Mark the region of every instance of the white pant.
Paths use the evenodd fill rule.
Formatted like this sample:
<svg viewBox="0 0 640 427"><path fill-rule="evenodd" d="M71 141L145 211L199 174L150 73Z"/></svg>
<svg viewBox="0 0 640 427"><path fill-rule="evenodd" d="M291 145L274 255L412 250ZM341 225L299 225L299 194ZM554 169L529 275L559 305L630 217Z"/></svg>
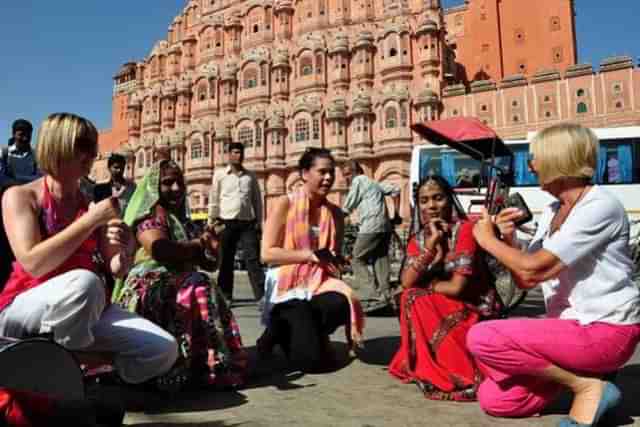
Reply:
<svg viewBox="0 0 640 427"><path fill-rule="evenodd" d="M52 333L54 341L71 350L77 350L115 353L114 365L123 380L130 383L140 383L166 372L173 366L178 354L177 343L171 335L153 323L139 316L112 305L105 309L105 294L103 281L95 274L87 270L76 269L55 277L40 285L17 296L12 303L0 313L0 336L20 338L41 334Z"/></svg>

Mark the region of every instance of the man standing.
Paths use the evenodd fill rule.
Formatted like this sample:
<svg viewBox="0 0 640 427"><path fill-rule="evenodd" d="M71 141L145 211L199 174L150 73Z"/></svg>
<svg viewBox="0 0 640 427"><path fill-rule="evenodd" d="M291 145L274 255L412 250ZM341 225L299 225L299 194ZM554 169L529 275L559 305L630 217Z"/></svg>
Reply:
<svg viewBox="0 0 640 427"><path fill-rule="evenodd" d="M394 222L398 222L399 200L400 190L392 185L375 182L366 176L358 162L352 160L342 166L342 174L350 188L342 209L348 216L354 210L358 211L359 229L353 249L352 260L356 288L363 292L362 298L365 311L372 311L382 308L391 302L389 249L392 231L392 224L390 220L385 201L385 195L393 198L395 215ZM372 279L368 266L369 261L373 263L374 276ZM367 288L367 294L364 293Z"/></svg>
<svg viewBox="0 0 640 427"><path fill-rule="evenodd" d="M17 119L12 125L12 135L8 142L8 146L3 148L0 154L0 185L3 190L13 185L18 185L27 183L33 181L41 176L37 166L35 155L30 144L32 136L33 127L29 121L22 119Z"/></svg>
<svg viewBox="0 0 640 427"><path fill-rule="evenodd" d="M8 142L8 146L2 148L0 152L0 201L5 190L11 186L24 184L39 178L41 175L38 169L35 156L30 144L32 136L33 127L29 121L22 119L18 119L12 123L12 135ZM2 289L12 270L12 263L15 258L7 238L2 220L2 211L0 207L0 254L2 254L0 265L0 290Z"/></svg>
<svg viewBox="0 0 640 427"><path fill-rule="evenodd" d="M212 181L208 218L209 225L213 225L219 219L225 225L221 235L220 248L220 264L218 280L220 288L229 301L232 301L234 278L234 262L238 241L242 246L245 264L248 271L250 283L256 300L260 300L264 294L264 273L259 261L259 241L258 237L262 224L262 200L261 191L254 173L249 171L243 167L244 147L241 143L229 143L228 165L223 169L216 171Z"/></svg>
<svg viewBox="0 0 640 427"><path fill-rule="evenodd" d="M114 153L109 158L107 163L111 178L108 182L96 184L93 189L93 198L96 203L104 199L114 196L118 197L120 207L121 215L124 216L127 205L136 188L136 184L134 182L127 180L124 176L126 165L126 158L120 154Z"/></svg>

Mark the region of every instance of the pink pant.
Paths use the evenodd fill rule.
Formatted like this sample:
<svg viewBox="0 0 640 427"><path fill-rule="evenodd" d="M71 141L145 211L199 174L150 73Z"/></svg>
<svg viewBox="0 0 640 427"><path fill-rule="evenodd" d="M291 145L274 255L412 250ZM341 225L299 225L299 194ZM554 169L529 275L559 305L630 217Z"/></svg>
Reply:
<svg viewBox="0 0 640 427"><path fill-rule="evenodd" d="M615 325L598 322L583 326L572 320L515 318L513 319L481 322L471 328L467 336L467 346L486 376L478 391L478 400L483 410L492 416L511 417L525 417L538 413L558 395L562 388L559 384L547 381L540 376L540 371L553 364L568 371L585 374L606 374L619 369L632 355L640 336L640 325Z"/></svg>

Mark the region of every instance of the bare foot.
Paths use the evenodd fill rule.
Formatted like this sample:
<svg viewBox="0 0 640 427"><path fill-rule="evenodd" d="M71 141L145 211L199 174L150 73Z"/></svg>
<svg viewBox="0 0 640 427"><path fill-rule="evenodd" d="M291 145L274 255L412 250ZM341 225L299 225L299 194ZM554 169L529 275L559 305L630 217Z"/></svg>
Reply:
<svg viewBox="0 0 640 427"><path fill-rule="evenodd" d="M591 424L594 418L604 390L605 383L601 380L597 378L582 378L574 390L575 394L571 410L569 415L577 422L587 424Z"/></svg>

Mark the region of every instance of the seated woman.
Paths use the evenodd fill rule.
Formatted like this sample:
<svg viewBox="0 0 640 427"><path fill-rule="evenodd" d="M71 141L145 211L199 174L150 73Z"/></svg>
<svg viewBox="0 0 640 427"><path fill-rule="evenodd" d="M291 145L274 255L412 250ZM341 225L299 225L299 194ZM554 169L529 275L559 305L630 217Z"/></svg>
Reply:
<svg viewBox="0 0 640 427"><path fill-rule="evenodd" d="M620 392L615 385L600 379L606 374L619 369L632 355L640 337L640 292L631 280L632 263L629 257L629 223L622 204L607 189L590 184L596 168L599 143L593 132L577 124L559 124L546 129L537 134L529 147L534 157L529 166L537 174L541 187L557 199L540 215L538 230L525 253L514 236L514 221L522 214L512 208L498 214L494 221L486 212L473 229L479 245L494 256L510 270L521 288L527 289L542 286L547 313L544 319L513 319L484 322L473 327L467 337L468 345L487 377L479 389L479 400L483 409L494 416L523 417L538 413L564 389L570 389L575 395L569 416L560 422L560 426L595 426L605 412L620 403ZM499 227L503 240L495 236L494 223Z"/></svg>
<svg viewBox="0 0 640 427"><path fill-rule="evenodd" d="M415 203L420 229L409 241L407 250L408 262L401 276L402 286L406 289L402 294L400 307L401 345L389 367L389 373L405 382L415 382L428 399L467 401L476 399L476 391L482 377L465 343L467 331L481 319L495 317L500 309L499 300L487 267L472 235L473 225L466 217L449 184L441 176L430 176L417 187Z"/></svg>
<svg viewBox="0 0 640 427"><path fill-rule="evenodd" d="M167 330L178 340L180 354L177 362L170 372L158 379L158 386L162 389L179 389L188 383L226 387L234 387L243 384L246 374L247 356L242 344L238 326L224 298L209 276L197 270L197 266L213 270L215 264L213 256L217 250L217 238L213 230L208 230L198 238L191 236L188 227L184 179L180 167L172 160L164 160L153 165L131 198L125 214L125 222L134 229L139 245L133 267L124 282L119 284L114 291L113 302L150 320Z"/></svg>
<svg viewBox="0 0 640 427"><path fill-rule="evenodd" d="M338 327L345 324L348 341L356 346L360 343L363 325L363 317L360 303L351 290L339 277L340 251L344 225L344 219L340 209L328 200L327 196L335 180L335 162L328 149L310 148L301 156L298 167L304 184L296 192L275 201L274 206L267 217L261 252L263 262L275 267L268 272L265 285L265 306L263 310L263 323L268 327L258 342L258 351L264 355L270 352L274 344L280 344L292 363L305 372L325 368L332 360L333 356L330 350L329 337Z"/></svg>
<svg viewBox="0 0 640 427"><path fill-rule="evenodd" d="M97 132L93 124L84 118L68 113L51 114L43 123L38 133L37 156L39 165L45 176L31 183L10 188L3 197L3 219L11 246L16 256L13 271L0 296L0 336L19 338L40 335L51 336L56 342L78 354L97 353L112 362L121 378L128 383L141 383L168 371L177 358L177 345L173 337L151 322L110 304L110 290L105 285L105 277L110 273L116 276L125 275L131 260L130 232L120 219L117 201L112 197L89 207L79 188L79 180L90 172L97 153Z"/></svg>

